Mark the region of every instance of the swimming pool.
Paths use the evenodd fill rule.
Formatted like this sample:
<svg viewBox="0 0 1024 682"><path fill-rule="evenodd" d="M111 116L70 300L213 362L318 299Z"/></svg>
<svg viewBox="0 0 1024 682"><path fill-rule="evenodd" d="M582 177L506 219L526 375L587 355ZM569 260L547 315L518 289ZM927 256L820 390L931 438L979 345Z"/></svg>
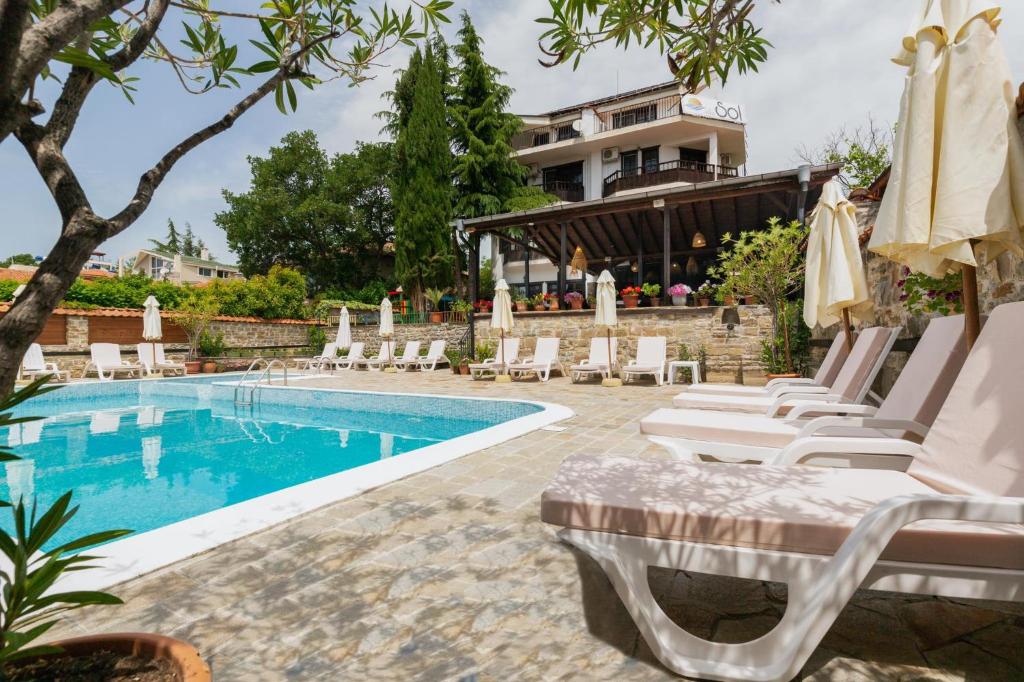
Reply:
<svg viewBox="0 0 1024 682"><path fill-rule="evenodd" d="M180 545L160 554L180 558L329 502L404 476L567 416L552 406L528 402L284 387L262 387L256 405L235 405L234 385L218 378L76 384L28 401L17 412L46 418L0 431L0 442L6 440L23 460L5 464L0 489L10 499L36 497L41 505L52 503L60 494L72 489L81 511L54 543L109 528L128 528L137 534L103 547L103 551L126 545L153 547L152 536ZM0 513L0 525L10 528L9 517ZM137 575L139 556L129 561Z"/></svg>

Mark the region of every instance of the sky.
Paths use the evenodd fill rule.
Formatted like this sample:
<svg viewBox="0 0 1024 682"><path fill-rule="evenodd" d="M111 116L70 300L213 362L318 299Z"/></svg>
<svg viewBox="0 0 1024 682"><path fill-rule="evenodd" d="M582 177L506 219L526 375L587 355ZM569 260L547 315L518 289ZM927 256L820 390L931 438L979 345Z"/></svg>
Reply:
<svg viewBox="0 0 1024 682"><path fill-rule="evenodd" d="M796 150L802 146L814 147L836 130L864 125L869 115L882 126L894 123L903 85L903 69L890 62L918 0L785 0L780 4L759 1L754 17L774 46L759 72L732 76L719 93L721 99L743 105L748 123L748 173L794 168L800 162ZM212 220L225 206L221 191L245 192L249 181L247 155L263 155L289 131L313 129L328 153L351 151L356 141L380 140L380 121L373 115L386 106L380 96L393 85L394 71L406 62L407 51L388 52L371 81L352 89L342 82L329 83L312 92L299 87L299 112L282 116L269 97L237 121L233 128L209 141L178 162L156 194L151 206L133 226L100 247L110 256L128 255L165 234L168 217L182 229L187 222L221 260L233 262L222 232ZM99 85L87 103L66 151L97 213L107 216L120 210L134 192L139 176L179 140L221 116L242 94L236 90L219 90L199 97L185 93L165 66L145 63L132 72L140 77L134 106L110 86ZM567 65L549 69L540 65L536 39L542 28L533 21L548 9L548 0L457 0L451 12L467 8L484 42L485 59L505 72L505 81L515 89L510 108L517 113L537 113L670 79L663 56L635 47L625 52L608 45L585 56L577 72ZM14 137L0 144L0 258L20 251L44 256L59 235L60 217L43 183ZM1004 47L1024 44L1024 1L1003 2L1001 37ZM1008 55L1015 82L1024 81L1024 50ZM454 43L454 25L444 31ZM43 86L44 97L56 85ZM242 0L227 0L242 8Z"/></svg>

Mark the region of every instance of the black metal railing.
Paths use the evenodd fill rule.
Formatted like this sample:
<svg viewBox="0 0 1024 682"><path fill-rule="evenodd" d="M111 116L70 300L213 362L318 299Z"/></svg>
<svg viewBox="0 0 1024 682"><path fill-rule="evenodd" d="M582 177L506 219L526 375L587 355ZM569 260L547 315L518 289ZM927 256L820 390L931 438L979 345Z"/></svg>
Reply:
<svg viewBox="0 0 1024 682"><path fill-rule="evenodd" d="M597 113L597 133L641 124L681 114L681 99L678 94L602 112Z"/></svg>
<svg viewBox="0 0 1024 682"><path fill-rule="evenodd" d="M674 160L656 164L643 164L635 168L616 171L604 178L603 197L624 190L676 182L685 182L694 183L710 181L716 178L716 169L718 178L738 177L740 171L735 167L719 165L687 160Z"/></svg>
<svg viewBox="0 0 1024 682"><path fill-rule="evenodd" d="M522 131L512 138L511 145L514 150L522 150L580 137L581 133L578 129L580 119L573 120L547 126L542 126Z"/></svg>
<svg viewBox="0 0 1024 682"><path fill-rule="evenodd" d="M543 188L546 193L556 196L562 201L571 202L576 202L583 201L584 197L584 187L582 183L578 182L559 180L549 180L544 182Z"/></svg>

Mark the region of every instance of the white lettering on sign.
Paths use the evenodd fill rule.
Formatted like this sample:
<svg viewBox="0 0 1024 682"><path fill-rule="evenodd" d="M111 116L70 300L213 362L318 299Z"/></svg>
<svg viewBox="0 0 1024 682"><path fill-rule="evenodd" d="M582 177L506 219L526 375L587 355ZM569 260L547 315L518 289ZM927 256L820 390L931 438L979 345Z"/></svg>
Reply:
<svg viewBox="0 0 1024 682"><path fill-rule="evenodd" d="M682 114L716 119L739 123L745 123L742 108L738 105L696 95L683 95L682 100Z"/></svg>

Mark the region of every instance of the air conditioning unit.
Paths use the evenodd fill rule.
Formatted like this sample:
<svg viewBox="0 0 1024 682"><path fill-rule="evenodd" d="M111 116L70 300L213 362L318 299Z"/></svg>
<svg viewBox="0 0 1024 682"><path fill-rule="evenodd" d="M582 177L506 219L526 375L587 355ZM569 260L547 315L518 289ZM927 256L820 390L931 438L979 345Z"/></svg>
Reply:
<svg viewBox="0 0 1024 682"><path fill-rule="evenodd" d="M719 164L725 166L733 166L733 159L731 153L722 153L718 155L720 159Z"/></svg>
<svg viewBox="0 0 1024 682"><path fill-rule="evenodd" d="M611 147L602 149L601 154L603 162L609 162L617 160L619 157L619 151L618 147Z"/></svg>

